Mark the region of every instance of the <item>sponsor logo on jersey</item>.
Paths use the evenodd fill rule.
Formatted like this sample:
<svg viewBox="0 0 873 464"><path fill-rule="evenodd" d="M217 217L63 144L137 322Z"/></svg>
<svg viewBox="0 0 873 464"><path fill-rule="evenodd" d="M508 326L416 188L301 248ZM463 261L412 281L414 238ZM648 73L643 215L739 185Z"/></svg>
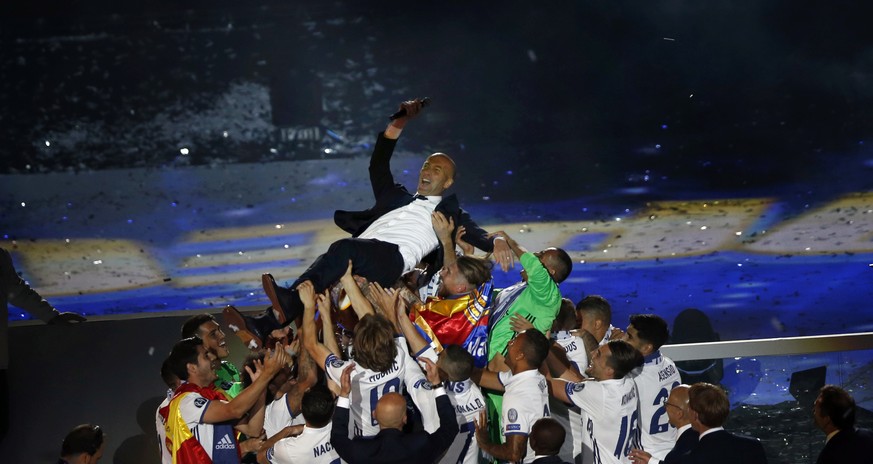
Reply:
<svg viewBox="0 0 873 464"><path fill-rule="evenodd" d="M330 367L337 368L342 368L344 364L344 362L334 356L331 356L328 361L328 363Z"/></svg>
<svg viewBox="0 0 873 464"><path fill-rule="evenodd" d="M224 381L220 383L220 388L226 391L230 390L233 386L233 383L228 381Z"/></svg>
<svg viewBox="0 0 873 464"><path fill-rule="evenodd" d="M581 392L585 387L585 383L583 382L576 382L578 383L574 383L572 389L573 392Z"/></svg>
<svg viewBox="0 0 873 464"><path fill-rule="evenodd" d="M509 422L514 422L518 419L518 415L517 411L513 408L510 408L507 414L507 419L508 417Z"/></svg>
<svg viewBox="0 0 873 464"><path fill-rule="evenodd" d="M521 429L521 425L519 424L508 424L506 428L507 431L520 431Z"/></svg>
<svg viewBox="0 0 873 464"><path fill-rule="evenodd" d="M423 379L419 379L414 385L415 390L416 389L421 388L427 390L432 390L433 388L432 384L428 381Z"/></svg>
<svg viewBox="0 0 873 464"><path fill-rule="evenodd" d="M215 450L228 450L235 449L236 446L232 438L226 433L221 439L215 446Z"/></svg>
<svg viewBox="0 0 873 464"><path fill-rule="evenodd" d="M208 403L208 399L201 397L194 399L194 406L198 408L202 407Z"/></svg>

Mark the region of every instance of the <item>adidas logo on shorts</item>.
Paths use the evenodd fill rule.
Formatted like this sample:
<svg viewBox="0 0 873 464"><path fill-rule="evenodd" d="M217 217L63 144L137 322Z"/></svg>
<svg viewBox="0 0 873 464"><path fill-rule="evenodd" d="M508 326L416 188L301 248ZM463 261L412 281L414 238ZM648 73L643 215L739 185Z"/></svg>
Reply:
<svg viewBox="0 0 873 464"><path fill-rule="evenodd" d="M221 439L215 446L215 450L226 450L235 449L236 446L232 438L226 433Z"/></svg>

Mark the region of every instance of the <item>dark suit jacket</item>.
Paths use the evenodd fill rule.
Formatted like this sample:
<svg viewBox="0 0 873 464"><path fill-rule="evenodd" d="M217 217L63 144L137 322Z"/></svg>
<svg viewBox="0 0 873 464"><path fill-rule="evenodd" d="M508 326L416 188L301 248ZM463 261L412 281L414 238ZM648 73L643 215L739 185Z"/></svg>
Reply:
<svg viewBox="0 0 873 464"><path fill-rule="evenodd" d="M403 186L394 182L390 167L390 162L397 140L384 138L384 133L379 133L370 162L369 169L370 180L376 202L371 208L361 211L335 211L334 218L336 225L357 238L370 224L386 213L408 204L414 200L414 195ZM477 248L487 252L493 251L493 242L486 237L487 232L480 228L465 211L460 208L457 197L452 194L444 197L435 209L454 220L455 229L463 225L466 229L464 240ZM428 263L428 274L431 275L442 267L443 253L440 246L423 260Z"/></svg>
<svg viewBox="0 0 873 464"><path fill-rule="evenodd" d="M757 438L739 436L723 430L708 434L701 438L696 446L679 461L683 464L767 464L767 459L763 447Z"/></svg>
<svg viewBox="0 0 873 464"><path fill-rule="evenodd" d="M679 436L673 449L667 454L662 462L665 464L677 464L681 462L681 458L697 445L699 440L699 433L692 428L688 428Z"/></svg>
<svg viewBox="0 0 873 464"><path fill-rule="evenodd" d="M8 346L6 341L8 325L8 304L11 304L29 313L33 316L45 322L49 322L58 312L52 305L45 300L20 277L14 267L10 253L4 249L0 248L0 370L8 369Z"/></svg>
<svg viewBox="0 0 873 464"><path fill-rule="evenodd" d="M335 407L331 432L331 443L341 458L349 464L361 463L388 464L413 463L422 464L436 462L452 443L459 430L455 412L447 395L441 394L435 399L440 422L439 428L432 434L422 431L406 433L396 429L381 430L375 437L357 437L353 439L348 439L349 408Z"/></svg>
<svg viewBox="0 0 873 464"><path fill-rule="evenodd" d="M844 463L870 462L870 454L873 449L873 433L869 429L854 429L848 430L843 430L834 435L821 451L816 462L817 464ZM866 457L867 461L863 461Z"/></svg>

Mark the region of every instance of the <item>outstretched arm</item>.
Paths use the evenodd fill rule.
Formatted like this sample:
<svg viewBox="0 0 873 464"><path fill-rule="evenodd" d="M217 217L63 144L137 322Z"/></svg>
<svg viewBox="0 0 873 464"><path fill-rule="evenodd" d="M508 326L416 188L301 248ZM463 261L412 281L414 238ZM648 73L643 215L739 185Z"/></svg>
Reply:
<svg viewBox="0 0 873 464"><path fill-rule="evenodd" d="M447 218L444 214L435 210L432 214L432 220L433 228L443 248L443 267L449 267L457 261L457 256L454 243L452 239L452 232L454 229L454 220L450 217Z"/></svg>
<svg viewBox="0 0 873 464"><path fill-rule="evenodd" d="M0 248L0 290L8 294L8 302L17 307L26 311L33 316L49 324L68 324L72 322L85 322L85 318L77 313L69 312L60 312L28 285L18 274L14 267L11 256L7 250Z"/></svg>
<svg viewBox="0 0 873 464"><path fill-rule="evenodd" d="M350 259L346 272L340 279L344 289L351 302L352 307L360 320L367 314L376 314L371 304L363 294L352 274L352 268L353 264Z"/></svg>
<svg viewBox="0 0 873 464"><path fill-rule="evenodd" d="M511 269L514 265L515 258L505 239L490 234L476 224L467 212L461 209L458 216L456 223L459 227L463 226L465 230L465 240L472 245L484 251L491 253L504 271Z"/></svg>
<svg viewBox="0 0 873 464"><path fill-rule="evenodd" d="M284 345L277 344L274 350L268 350L262 368L256 362L256 371L252 371L247 365L246 368L253 379L253 383L248 387L244 389L232 400L228 402L218 401L211 401L209 406L203 414L202 423L216 423L239 419L259 401L264 401L264 393L271 379L289 360Z"/></svg>
<svg viewBox="0 0 873 464"><path fill-rule="evenodd" d="M315 321L315 293L314 288L311 282L307 280L299 284L297 288L304 306L302 334L304 347L309 353L313 360L323 369L325 361L331 353L327 347L317 341L317 331Z"/></svg>
<svg viewBox="0 0 873 464"><path fill-rule="evenodd" d="M546 360L546 364L552 377L561 378L572 381L581 381L585 379L573 366L567 356L563 347L554 342L550 347Z"/></svg>
<svg viewBox="0 0 873 464"><path fill-rule="evenodd" d="M498 237L505 241L505 243L510 251L513 253L516 258L520 258L522 254L526 253L528 251L503 231L499 231L489 234L489 236L499 241Z"/></svg>
<svg viewBox="0 0 873 464"><path fill-rule="evenodd" d="M397 141L403 128L408 121L416 116L422 107L420 99L401 103L400 108L406 109L406 115L391 122L383 133L379 134L370 160L369 173L372 189L376 198L384 190L392 188L395 184L393 176L390 170L390 161Z"/></svg>
<svg viewBox="0 0 873 464"><path fill-rule="evenodd" d="M498 373L486 369L474 368L471 374L471 378L473 382L482 387L497 391L502 391L506 390L499 378Z"/></svg>
<svg viewBox="0 0 873 464"><path fill-rule="evenodd" d="M406 301L399 297L398 293L395 293L394 307L395 315L395 323L399 331L406 339L412 353L415 354L421 353L428 345L428 343L415 327L408 315L406 309ZM377 287L377 291L386 291L380 287Z"/></svg>
<svg viewBox="0 0 873 464"><path fill-rule="evenodd" d="M325 292L317 296L317 305L319 314L322 320L322 324L323 344L336 356L342 359L342 353L337 342L331 313L332 309L332 305L329 294L329 290L325 290Z"/></svg>
<svg viewBox="0 0 873 464"><path fill-rule="evenodd" d="M262 444L258 451L257 458L257 462L260 464L271 464L266 455L268 450L281 440L287 438L299 435L303 432L304 425L293 425L286 427L271 437Z"/></svg>

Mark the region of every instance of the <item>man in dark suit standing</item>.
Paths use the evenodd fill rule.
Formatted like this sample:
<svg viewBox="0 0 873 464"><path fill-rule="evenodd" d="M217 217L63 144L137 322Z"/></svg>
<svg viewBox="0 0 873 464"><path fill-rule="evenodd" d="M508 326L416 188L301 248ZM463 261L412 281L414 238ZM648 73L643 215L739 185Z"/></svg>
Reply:
<svg viewBox="0 0 873 464"><path fill-rule="evenodd" d="M653 458L650 453L640 449L633 449L628 457L636 464L680 464L681 457L688 453L699 442L699 433L692 427L689 408L689 385L682 384L673 388L664 404L669 424L677 429L678 438L673 448L665 457L663 461Z"/></svg>
<svg viewBox="0 0 873 464"><path fill-rule="evenodd" d="M767 459L763 447L757 438L739 436L726 431L723 426L730 412L730 405L725 390L715 385L707 383L696 383L689 388L689 407L692 427L700 433L700 439L697 445L679 461L683 464L734 464L738 462L745 464L767 464Z"/></svg>
<svg viewBox="0 0 873 464"><path fill-rule="evenodd" d="M817 464L871 462L870 453L873 448L873 434L870 430L855 428L855 402L851 395L843 389L833 385L827 385L822 387L813 407L813 415L816 426L826 434L826 443L818 457Z"/></svg>
<svg viewBox="0 0 873 464"><path fill-rule="evenodd" d="M9 357L7 340L8 336L8 305L10 304L49 324L64 325L86 321L84 317L76 313L70 312L60 312L44 299L21 278L14 266L11 255L6 249L0 248L0 443L4 439L9 429L10 423L9 384L8 375Z"/></svg>
<svg viewBox="0 0 873 464"><path fill-rule="evenodd" d="M472 220L468 213L461 209L456 195L443 195L454 182L456 166L452 158L443 153L434 153L426 159L420 171L415 193L411 193L403 186L396 183L390 169L390 162L396 143L406 123L420 112L423 106L422 99L403 102L400 106L402 116L392 121L383 132L379 133L369 165L369 176L376 203L365 211L336 211L334 215L335 224L353 236L336 241L288 288L278 286L271 275L264 274L262 284L272 304L272 310L257 318L245 318L245 328L234 322L234 330L247 345L254 338L262 342L269 332L300 316L303 307L296 289L298 284L310 280L318 294L335 283L345 273L349 260L354 263L353 273L389 288L403 275L413 270L418 263L423 261L428 264L426 273L432 275L442 267L442 254L439 241L433 229L431 217L434 211L439 211L454 224L453 238L458 227L465 227L464 240L477 248L493 254L505 271L513 265L513 254L503 237L491 237ZM239 315L233 315L228 321L239 320Z"/></svg>
<svg viewBox="0 0 873 464"><path fill-rule="evenodd" d="M397 392L387 393L380 398L373 414L380 427L379 433L373 437L357 437L350 440L348 436L349 412L349 397L351 390L351 375L354 365L345 368L341 377L341 390L334 413L331 435L331 443L342 460L350 464L361 463L378 463L383 464L416 462L421 464L437 462L450 446L459 431L454 409L439 379L439 372L436 364L425 358L421 358L426 364L427 378L434 390L440 426L434 433L419 431L404 433L402 429L406 422L406 400Z"/></svg>

